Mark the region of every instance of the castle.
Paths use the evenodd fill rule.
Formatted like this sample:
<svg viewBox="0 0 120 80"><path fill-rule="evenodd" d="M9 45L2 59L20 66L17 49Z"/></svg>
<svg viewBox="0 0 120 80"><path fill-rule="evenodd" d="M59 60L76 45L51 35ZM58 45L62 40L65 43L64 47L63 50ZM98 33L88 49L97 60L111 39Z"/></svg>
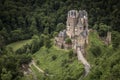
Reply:
<svg viewBox="0 0 120 80"><path fill-rule="evenodd" d="M68 12L66 24L66 29L62 31L61 30L56 38L55 36L55 45L61 48L68 49L72 49L76 50L77 48L78 46L83 54L85 53L85 49L84 51L86 45L88 44L88 15L86 11L84 10L78 10L80 11L75 10L71 10ZM71 44L67 44L65 41L65 40L68 36L70 38L72 43Z"/></svg>

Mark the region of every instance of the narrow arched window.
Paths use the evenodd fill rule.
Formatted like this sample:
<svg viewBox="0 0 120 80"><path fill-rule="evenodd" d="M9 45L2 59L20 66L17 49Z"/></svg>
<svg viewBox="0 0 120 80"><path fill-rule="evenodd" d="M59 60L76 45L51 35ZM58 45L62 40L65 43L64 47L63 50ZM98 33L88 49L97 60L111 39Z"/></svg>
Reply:
<svg viewBox="0 0 120 80"><path fill-rule="evenodd" d="M70 26L70 23L68 23L68 26Z"/></svg>
<svg viewBox="0 0 120 80"><path fill-rule="evenodd" d="M73 12L71 12L71 16L73 16Z"/></svg>
<svg viewBox="0 0 120 80"><path fill-rule="evenodd" d="M86 26L84 24L83 30L85 30Z"/></svg>

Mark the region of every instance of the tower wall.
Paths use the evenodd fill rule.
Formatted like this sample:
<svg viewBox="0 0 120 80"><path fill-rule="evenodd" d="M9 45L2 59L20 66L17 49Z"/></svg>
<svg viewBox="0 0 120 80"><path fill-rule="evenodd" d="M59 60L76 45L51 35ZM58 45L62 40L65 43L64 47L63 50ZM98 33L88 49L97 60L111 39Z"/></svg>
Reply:
<svg viewBox="0 0 120 80"><path fill-rule="evenodd" d="M88 43L88 15L86 11L85 10L81 10L77 12L76 10L72 10L68 12L67 23L67 35L72 39L73 39L73 48L76 49L76 47L79 47L81 50L83 54L85 54L85 50L84 52L85 47ZM74 13L78 15L76 15L72 14ZM72 36L73 38L71 38Z"/></svg>
<svg viewBox="0 0 120 80"><path fill-rule="evenodd" d="M106 40L108 46L111 42L111 32L107 32L107 35Z"/></svg>
<svg viewBox="0 0 120 80"><path fill-rule="evenodd" d="M75 26L77 25L78 19L78 11L76 10L71 10L68 12L67 23L66 21L67 25L67 33L70 38L73 37L74 37L75 33Z"/></svg>

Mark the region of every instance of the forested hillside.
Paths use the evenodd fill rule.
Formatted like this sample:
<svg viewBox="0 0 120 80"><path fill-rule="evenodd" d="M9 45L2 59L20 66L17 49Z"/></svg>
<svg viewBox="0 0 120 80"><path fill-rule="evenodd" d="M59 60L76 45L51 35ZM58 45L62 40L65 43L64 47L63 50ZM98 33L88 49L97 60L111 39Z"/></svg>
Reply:
<svg viewBox="0 0 120 80"><path fill-rule="evenodd" d="M119 80L120 78L120 68L119 70L120 64L120 50L119 50L120 48L116 48L116 49L110 45L109 46L105 45L103 41L99 39L99 37L96 31L92 31L92 33L91 31L89 37L90 41L89 44L90 44L86 50L87 52L87 58L90 63L92 68L90 73L89 74L84 80Z"/></svg>
<svg viewBox="0 0 120 80"><path fill-rule="evenodd" d="M93 45L88 45L90 46L94 46L92 49L91 47L88 53L94 54L88 58L88 60L92 57L93 61L90 60L90 63L94 64L92 72L94 73L90 73L86 79L89 80L119 80L120 78L120 69L119 71L120 65L120 50L119 52L120 46L120 0L0 0L0 66L0 80L20 80L23 75L20 69L21 65L25 63L29 64L32 58L31 55L38 51L42 46L44 46L49 49L52 45L50 39L54 37L58 32L66 27L66 22L67 12L72 9L78 9L76 10L84 9L88 12L89 28L91 28L97 31L100 37L105 37L107 31L111 31L112 33L112 42L110 46L102 45L97 45L96 43L92 42ZM7 45L14 42L29 39L33 38L31 39L33 39L30 44L27 44L15 51L10 47L6 48ZM96 51L101 51L101 53ZM103 68L106 67L106 69Z"/></svg>
<svg viewBox="0 0 120 80"><path fill-rule="evenodd" d="M54 31L58 31L64 28L65 29L67 12L72 9L84 9L88 12L89 20L89 27L93 27L96 23L96 26L99 26L101 22L102 23L108 25L110 29L118 31L120 31L119 25L120 25L119 19L120 9L119 10L120 6L119 4L120 2L119 0L100 0L102 1L96 0L74 0L76 1L68 0L56 0L58 1L50 0L0 0L0 35L1 41L0 45L2 46L2 45L10 43L16 41L30 38L33 34L43 33L43 32L47 34L48 33L54 34ZM2 43L3 41L4 43L4 44Z"/></svg>

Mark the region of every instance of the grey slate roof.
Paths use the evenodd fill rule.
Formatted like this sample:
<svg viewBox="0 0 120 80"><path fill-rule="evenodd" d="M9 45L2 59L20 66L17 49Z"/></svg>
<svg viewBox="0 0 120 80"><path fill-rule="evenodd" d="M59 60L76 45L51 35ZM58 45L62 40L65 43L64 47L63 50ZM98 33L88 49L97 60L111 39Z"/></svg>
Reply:
<svg viewBox="0 0 120 80"><path fill-rule="evenodd" d="M85 30L82 32L81 32L80 36L81 35L85 38L86 38L88 34L87 30Z"/></svg>
<svg viewBox="0 0 120 80"><path fill-rule="evenodd" d="M79 13L79 17L82 18L85 16L87 16L87 14L86 10L80 10Z"/></svg>
<svg viewBox="0 0 120 80"><path fill-rule="evenodd" d="M62 30L64 31L60 31L58 35L60 37L66 37L66 30Z"/></svg>

